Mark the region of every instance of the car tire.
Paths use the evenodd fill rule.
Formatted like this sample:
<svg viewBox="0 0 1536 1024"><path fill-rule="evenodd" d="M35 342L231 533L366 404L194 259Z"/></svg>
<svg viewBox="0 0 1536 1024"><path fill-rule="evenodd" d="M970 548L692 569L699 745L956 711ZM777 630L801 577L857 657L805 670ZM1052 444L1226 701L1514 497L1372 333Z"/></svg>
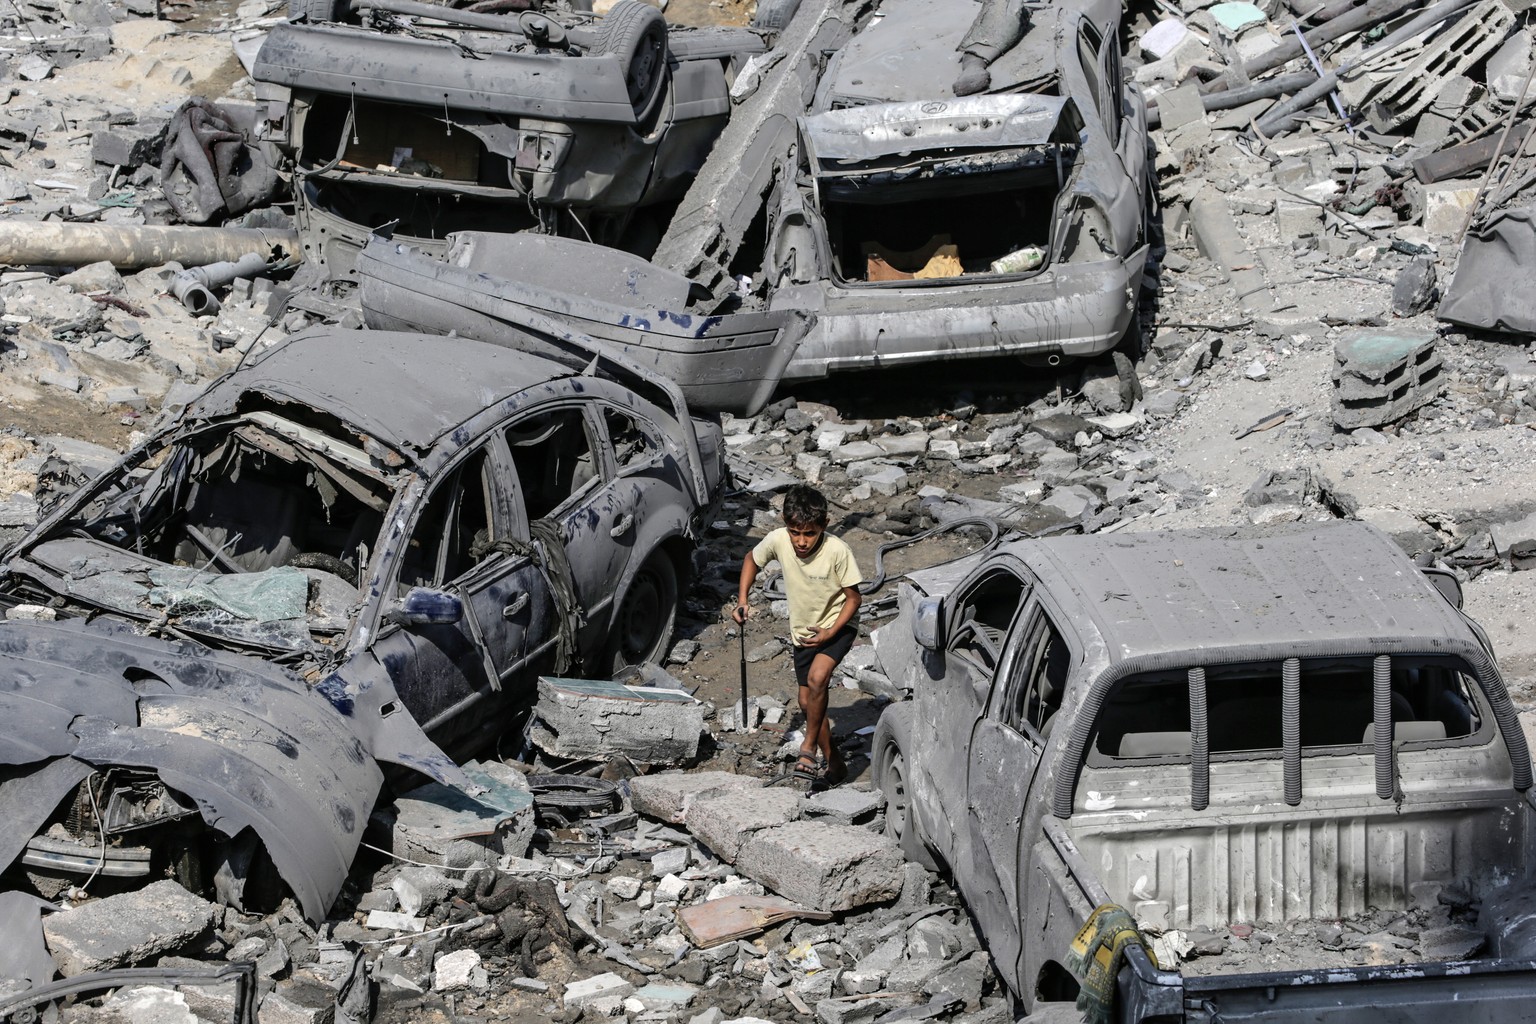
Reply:
<svg viewBox="0 0 1536 1024"><path fill-rule="evenodd" d="M636 118L640 122L648 121L661 96L667 73L668 53L666 21L659 10L640 0L618 0L599 24L596 41L590 52L595 55L617 55Z"/></svg>
<svg viewBox="0 0 1536 1024"><path fill-rule="evenodd" d="M680 596L679 580L675 565L666 552L658 548L650 553L634 576L616 608L611 622L609 663L614 671L647 662L661 663L667 653L675 622Z"/></svg>
<svg viewBox="0 0 1536 1024"><path fill-rule="evenodd" d="M888 706L879 719L874 736L873 759L877 772L876 777L885 801L885 834L895 841L908 859L931 871L938 871L938 865L921 834L911 807L910 778L904 751L911 749L910 728L913 706L909 701Z"/></svg>
<svg viewBox="0 0 1536 1024"><path fill-rule="evenodd" d="M787 27L800 6L800 0L759 0L756 11L751 20L751 27L762 32L780 33Z"/></svg>
<svg viewBox="0 0 1536 1024"><path fill-rule="evenodd" d="M345 20L350 10L349 0L289 0L288 17L290 21L304 21L312 24L326 22L341 22Z"/></svg>

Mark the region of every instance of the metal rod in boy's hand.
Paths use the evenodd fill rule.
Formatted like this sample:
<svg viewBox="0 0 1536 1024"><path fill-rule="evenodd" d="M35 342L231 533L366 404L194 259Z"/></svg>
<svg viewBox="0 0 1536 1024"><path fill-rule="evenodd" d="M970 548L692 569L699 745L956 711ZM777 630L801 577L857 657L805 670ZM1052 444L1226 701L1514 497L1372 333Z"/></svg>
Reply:
<svg viewBox="0 0 1536 1024"><path fill-rule="evenodd" d="M741 698L739 722L740 731L744 733L748 731L749 726L748 709L748 693L746 647L745 642L746 620L745 615L739 626L740 652L740 678Z"/></svg>

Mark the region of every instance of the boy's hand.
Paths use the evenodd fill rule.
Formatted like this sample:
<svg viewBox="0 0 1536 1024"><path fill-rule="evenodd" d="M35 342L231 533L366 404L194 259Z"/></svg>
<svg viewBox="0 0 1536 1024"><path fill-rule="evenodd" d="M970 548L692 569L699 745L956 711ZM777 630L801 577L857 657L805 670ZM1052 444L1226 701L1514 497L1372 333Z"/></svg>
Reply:
<svg viewBox="0 0 1536 1024"><path fill-rule="evenodd" d="M799 641L802 646L821 646L830 640L836 633L832 630L824 627L812 626L807 628L799 637Z"/></svg>
<svg viewBox="0 0 1536 1024"><path fill-rule="evenodd" d="M733 609L731 613L731 619L739 625L744 624L750 616L750 607L744 604L740 604Z"/></svg>

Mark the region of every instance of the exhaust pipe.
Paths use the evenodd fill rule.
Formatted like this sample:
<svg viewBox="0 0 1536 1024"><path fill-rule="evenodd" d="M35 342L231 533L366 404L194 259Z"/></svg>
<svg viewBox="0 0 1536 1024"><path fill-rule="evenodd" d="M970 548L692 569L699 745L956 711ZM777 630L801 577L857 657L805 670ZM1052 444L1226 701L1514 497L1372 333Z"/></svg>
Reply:
<svg viewBox="0 0 1536 1024"><path fill-rule="evenodd" d="M175 275L170 286L171 294L196 316L211 315L219 312L221 305L212 290L224 286L239 278L260 276L279 269L286 269L287 261L271 262L260 252L251 252L236 261L219 262L184 270Z"/></svg>
<svg viewBox="0 0 1536 1024"><path fill-rule="evenodd" d="M1063 355L1060 350L1050 350L1043 352L1037 350L1023 353L1019 357L1026 366L1035 367L1055 368L1060 366L1063 361Z"/></svg>

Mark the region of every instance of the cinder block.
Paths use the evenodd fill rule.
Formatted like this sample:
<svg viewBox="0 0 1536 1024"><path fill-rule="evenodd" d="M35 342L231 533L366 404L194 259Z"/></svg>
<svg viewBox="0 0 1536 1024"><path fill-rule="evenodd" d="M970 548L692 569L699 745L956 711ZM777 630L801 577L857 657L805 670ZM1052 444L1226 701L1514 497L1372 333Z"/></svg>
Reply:
<svg viewBox="0 0 1536 1024"><path fill-rule="evenodd" d="M792 789L775 788L752 794L751 799L744 800L739 793L731 793L694 801L688 812L688 830L726 863L735 863L741 847L755 832L789 823L800 818L805 804L804 797Z"/></svg>
<svg viewBox="0 0 1536 1024"><path fill-rule="evenodd" d="M95 163L132 169L145 164L159 164L168 126L168 121L147 121L136 125L93 131L91 139L91 155Z"/></svg>
<svg viewBox="0 0 1536 1024"><path fill-rule="evenodd" d="M1343 429L1382 425L1397 419L1432 400L1439 392L1442 382L1442 360L1434 346L1433 336L1393 334L1365 331L1341 338L1335 345L1333 419Z"/></svg>
<svg viewBox="0 0 1536 1024"><path fill-rule="evenodd" d="M901 893L903 857L893 841L857 827L801 821L754 833L742 846L736 862L737 870L787 898L821 911L834 912L893 898Z"/></svg>
<svg viewBox="0 0 1536 1024"><path fill-rule="evenodd" d="M220 909L216 905L193 894L172 880L162 880L133 892L112 896L63 913L49 915L43 919L44 937L62 976L69 977L85 973L133 965L180 947L207 929Z"/></svg>
<svg viewBox="0 0 1536 1024"><path fill-rule="evenodd" d="M691 773L673 772L633 778L629 782L632 803L638 812L671 823L681 823L685 821L691 805L695 802L728 792L762 787L761 780L728 772L711 771Z"/></svg>

